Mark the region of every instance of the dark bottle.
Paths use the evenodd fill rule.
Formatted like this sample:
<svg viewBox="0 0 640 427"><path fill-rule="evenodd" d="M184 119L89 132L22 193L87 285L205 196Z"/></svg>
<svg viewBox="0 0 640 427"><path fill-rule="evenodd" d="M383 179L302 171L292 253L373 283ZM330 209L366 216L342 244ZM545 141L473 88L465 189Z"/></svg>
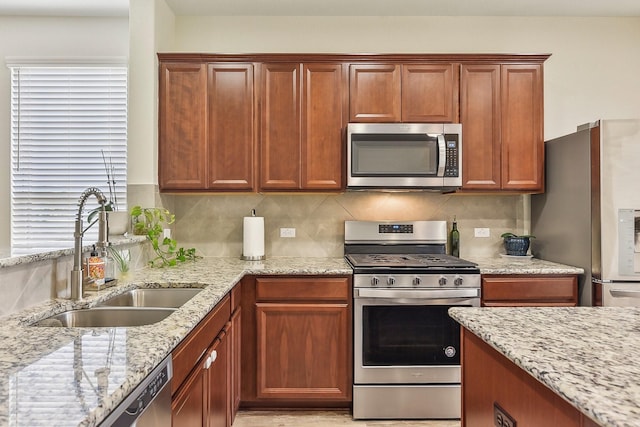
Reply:
<svg viewBox="0 0 640 427"><path fill-rule="evenodd" d="M450 233L450 254L456 257L459 257L460 241L460 237L455 216L454 215L454 219L452 223L452 229Z"/></svg>

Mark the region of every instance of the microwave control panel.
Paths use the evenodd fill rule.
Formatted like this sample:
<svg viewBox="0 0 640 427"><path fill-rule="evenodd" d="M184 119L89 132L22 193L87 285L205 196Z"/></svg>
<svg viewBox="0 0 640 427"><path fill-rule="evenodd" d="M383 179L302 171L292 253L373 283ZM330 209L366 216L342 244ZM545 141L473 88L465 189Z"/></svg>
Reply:
<svg viewBox="0 0 640 427"><path fill-rule="evenodd" d="M458 136L456 135L448 134L445 135L446 147L446 156L444 176L447 177L459 177L459 151Z"/></svg>

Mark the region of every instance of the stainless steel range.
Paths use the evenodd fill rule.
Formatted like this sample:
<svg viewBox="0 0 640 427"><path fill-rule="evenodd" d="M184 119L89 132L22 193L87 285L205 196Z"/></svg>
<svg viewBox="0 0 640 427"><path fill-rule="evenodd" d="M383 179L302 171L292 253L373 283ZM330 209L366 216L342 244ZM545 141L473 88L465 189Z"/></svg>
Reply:
<svg viewBox="0 0 640 427"><path fill-rule="evenodd" d="M354 270L354 367L353 418L358 419L449 419L460 418L461 401L459 325L448 316L448 308L455 306L480 306L480 272L476 264L446 254L447 226L445 221L413 221L393 222L345 221L345 257Z"/></svg>

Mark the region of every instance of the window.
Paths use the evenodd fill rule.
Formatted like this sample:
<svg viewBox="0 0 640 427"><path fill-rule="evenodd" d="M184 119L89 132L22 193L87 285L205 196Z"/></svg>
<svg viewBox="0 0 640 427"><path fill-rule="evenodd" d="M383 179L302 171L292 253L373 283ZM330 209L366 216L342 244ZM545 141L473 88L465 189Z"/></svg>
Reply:
<svg viewBox="0 0 640 427"><path fill-rule="evenodd" d="M10 64L11 72L11 229L12 256L73 248L73 235L79 196L88 187L97 187L122 210L126 209L127 95L127 69L123 66L65 66L29 65L23 66ZM99 206L95 197L86 201L83 218L85 229L88 225L87 212ZM97 239L97 225L85 232L83 243L87 244Z"/></svg>

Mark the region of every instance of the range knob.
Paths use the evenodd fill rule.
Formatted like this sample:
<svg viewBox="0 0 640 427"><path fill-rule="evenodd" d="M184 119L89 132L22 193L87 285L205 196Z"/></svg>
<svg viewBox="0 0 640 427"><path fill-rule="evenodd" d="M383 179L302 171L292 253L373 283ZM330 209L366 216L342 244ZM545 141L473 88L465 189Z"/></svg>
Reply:
<svg viewBox="0 0 640 427"><path fill-rule="evenodd" d="M456 276L454 280L454 285L457 286L461 286L463 283L463 278L459 276Z"/></svg>
<svg viewBox="0 0 640 427"><path fill-rule="evenodd" d="M413 280L413 284L414 286L418 286L422 283L422 279L420 277L416 276Z"/></svg>
<svg viewBox="0 0 640 427"><path fill-rule="evenodd" d="M387 285L391 286L395 284L396 281L394 277L388 277L387 280Z"/></svg>
<svg viewBox="0 0 640 427"><path fill-rule="evenodd" d="M445 286L447 283L447 278L444 276L440 276L438 282L440 286Z"/></svg>
<svg viewBox="0 0 640 427"><path fill-rule="evenodd" d="M371 285L373 286L377 286L379 285L379 281L378 277L375 277L375 276L371 278Z"/></svg>

